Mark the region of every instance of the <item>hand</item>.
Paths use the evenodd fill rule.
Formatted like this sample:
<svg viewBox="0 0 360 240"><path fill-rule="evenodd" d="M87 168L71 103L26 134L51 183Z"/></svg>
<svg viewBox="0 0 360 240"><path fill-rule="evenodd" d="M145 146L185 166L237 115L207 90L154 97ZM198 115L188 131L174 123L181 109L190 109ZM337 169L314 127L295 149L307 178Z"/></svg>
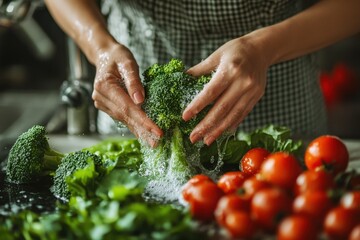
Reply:
<svg viewBox="0 0 360 240"><path fill-rule="evenodd" d="M107 49L99 51L95 62L96 68L96 73L94 85L94 90L92 96L96 108L105 112L113 118L122 122L127 125L131 132L141 139L146 141L151 147L155 146L157 141L162 135L162 131L152 120L148 118L139 105L144 101L145 93L139 77L139 68L131 52L125 46L116 44Z"/></svg>
<svg viewBox="0 0 360 240"><path fill-rule="evenodd" d="M226 43L218 49L206 59L197 65L189 69L188 73L195 76L209 74L215 71L211 80L186 108L182 117L186 121L192 118L208 105L213 104L213 106L203 120L195 127L190 136L190 139L193 143L203 139L205 144L209 145L225 131L235 131L238 126L249 113L264 94L266 83L266 74L268 66L262 53L255 48L252 44L243 38L237 38Z"/></svg>

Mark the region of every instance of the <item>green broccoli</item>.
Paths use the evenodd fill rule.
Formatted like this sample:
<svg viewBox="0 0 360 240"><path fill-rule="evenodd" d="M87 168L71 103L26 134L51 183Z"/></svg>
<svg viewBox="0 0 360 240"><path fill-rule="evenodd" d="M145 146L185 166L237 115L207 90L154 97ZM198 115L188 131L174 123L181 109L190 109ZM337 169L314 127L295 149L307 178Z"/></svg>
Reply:
<svg viewBox="0 0 360 240"><path fill-rule="evenodd" d="M205 109L194 118L186 122L182 118L182 113L185 108L210 80L210 76L194 77L186 73L184 65L180 60L172 59L169 63L162 65L156 64L147 69L144 73L144 85L146 97L143 108L147 115L164 131L164 135L154 150L143 144L142 149L144 157L144 161L140 168L140 173L146 176L152 177L156 179L171 172L178 177L178 182L184 182L193 173L192 168L187 158L194 153L199 152L198 145L192 145L189 139L189 135L193 129L205 115L210 108Z"/></svg>
<svg viewBox="0 0 360 240"><path fill-rule="evenodd" d="M98 180L100 180L102 176L104 176L106 172L106 168L103 164L101 157L90 152L85 150L75 151L77 152L70 153L63 158L58 168L56 169L54 177L54 182L51 190L56 197L61 199L66 200L70 198L70 196L78 196L87 197L91 196L95 194L94 192L97 186Z"/></svg>
<svg viewBox="0 0 360 240"><path fill-rule="evenodd" d="M167 64L161 65L155 64L149 68L144 73L144 86L146 94L146 98L143 105L143 109L147 114L165 133L178 127L182 133L188 135L199 122L204 117L208 110L208 108L200 113L198 116L187 122L183 121L182 117L182 113L185 108L210 80L209 76L194 77L184 72L185 68L183 63L179 60L173 59Z"/></svg>
<svg viewBox="0 0 360 240"><path fill-rule="evenodd" d="M64 155L50 148L46 134L46 130L44 126L35 125L27 131L20 135L11 149L9 153L6 169L7 180L11 182L20 184L33 182L46 175L52 172L56 169Z"/></svg>

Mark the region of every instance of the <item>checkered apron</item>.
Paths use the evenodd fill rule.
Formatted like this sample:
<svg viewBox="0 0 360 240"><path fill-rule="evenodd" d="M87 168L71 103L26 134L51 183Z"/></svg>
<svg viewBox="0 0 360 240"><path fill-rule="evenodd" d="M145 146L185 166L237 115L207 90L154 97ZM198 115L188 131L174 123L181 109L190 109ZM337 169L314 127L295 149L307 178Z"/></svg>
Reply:
<svg viewBox="0 0 360 240"><path fill-rule="evenodd" d="M262 27L284 20L301 10L301 1L281 0L208 0L102 0L102 12L107 18L109 30L116 40L125 45L131 50L140 67L141 72L153 63L164 63L173 58L179 58L189 67L199 63L226 42ZM307 137L313 137L326 132L326 114L314 62L312 56L306 56L271 66L267 75L266 93L238 128L248 131L270 124L282 125L291 128L294 134ZM112 120L108 121L101 113L99 119L99 131L105 133L115 130Z"/></svg>

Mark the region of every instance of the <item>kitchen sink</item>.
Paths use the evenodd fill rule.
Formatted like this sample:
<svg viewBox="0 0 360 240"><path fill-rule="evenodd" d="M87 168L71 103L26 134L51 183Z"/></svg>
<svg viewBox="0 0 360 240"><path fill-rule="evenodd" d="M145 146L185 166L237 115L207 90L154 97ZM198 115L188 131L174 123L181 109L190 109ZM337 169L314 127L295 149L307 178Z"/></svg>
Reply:
<svg viewBox="0 0 360 240"><path fill-rule="evenodd" d="M59 93L55 91L7 91L5 92L0 92L0 158L2 159L8 150L9 146L11 146L19 135L27 130L35 124L45 124L55 112L59 105Z"/></svg>
<svg viewBox="0 0 360 240"><path fill-rule="evenodd" d="M16 137L23 132L35 124L44 124L54 112L59 104L59 92L43 91L9 91L0 93L0 140L6 138Z"/></svg>

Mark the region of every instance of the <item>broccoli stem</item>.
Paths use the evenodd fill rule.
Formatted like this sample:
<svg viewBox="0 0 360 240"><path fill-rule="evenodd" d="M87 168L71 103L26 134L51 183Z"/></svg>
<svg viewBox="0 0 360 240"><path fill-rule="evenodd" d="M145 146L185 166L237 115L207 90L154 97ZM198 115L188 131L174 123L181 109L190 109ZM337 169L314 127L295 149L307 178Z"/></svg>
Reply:
<svg viewBox="0 0 360 240"><path fill-rule="evenodd" d="M187 161L187 157L186 151L184 145L184 136L179 127L177 125L173 130L172 132L170 148L170 152L171 154L169 162L169 171L172 172L182 173L181 175L183 176L184 180L187 180L191 175L190 169Z"/></svg>
<svg viewBox="0 0 360 240"><path fill-rule="evenodd" d="M65 155L52 149L49 149L45 151L43 161L44 159L43 164L44 170L56 170L59 165L61 161L64 156Z"/></svg>

